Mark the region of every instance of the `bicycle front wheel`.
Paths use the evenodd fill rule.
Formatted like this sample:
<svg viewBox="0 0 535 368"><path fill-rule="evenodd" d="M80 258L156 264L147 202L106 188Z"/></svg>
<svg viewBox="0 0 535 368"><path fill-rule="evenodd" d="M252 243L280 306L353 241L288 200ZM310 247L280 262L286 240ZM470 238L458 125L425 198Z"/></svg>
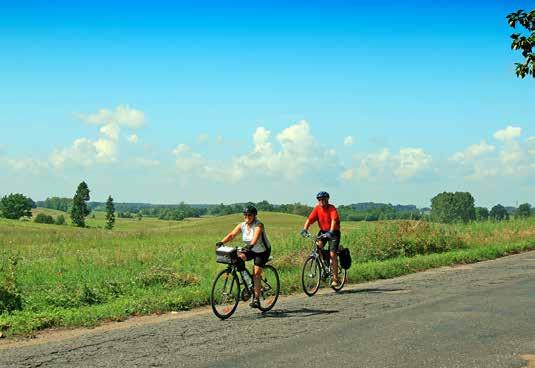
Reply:
<svg viewBox="0 0 535 368"><path fill-rule="evenodd" d="M278 273L274 267L270 265L266 265L263 270L262 274L261 283L260 304L259 308L262 312L266 312L272 309L276 302L277 302L280 291L280 286L279 277Z"/></svg>
<svg viewBox="0 0 535 368"><path fill-rule="evenodd" d="M219 319L227 319L233 314L237 307L240 295L240 285L237 276L228 269L224 269L216 277L213 283L211 293L211 306L214 313Z"/></svg>
<svg viewBox="0 0 535 368"><path fill-rule="evenodd" d="M309 256L306 260L303 266L302 271L302 285L304 293L309 296L313 296L319 289L320 285L321 275L320 266L317 260L314 256Z"/></svg>

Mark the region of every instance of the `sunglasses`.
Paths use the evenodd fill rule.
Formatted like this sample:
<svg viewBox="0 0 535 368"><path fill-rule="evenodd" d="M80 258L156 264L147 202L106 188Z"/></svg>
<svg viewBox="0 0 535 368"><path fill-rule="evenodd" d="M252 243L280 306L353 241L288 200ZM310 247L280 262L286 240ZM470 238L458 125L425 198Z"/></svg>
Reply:
<svg viewBox="0 0 535 368"><path fill-rule="evenodd" d="M254 217L254 215L252 214L242 214L246 217Z"/></svg>

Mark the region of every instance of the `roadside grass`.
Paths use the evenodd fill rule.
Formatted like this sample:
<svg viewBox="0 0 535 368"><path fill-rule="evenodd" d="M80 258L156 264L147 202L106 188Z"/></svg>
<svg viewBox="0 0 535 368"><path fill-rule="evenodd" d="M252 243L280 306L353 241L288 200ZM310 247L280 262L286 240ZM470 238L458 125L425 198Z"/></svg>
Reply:
<svg viewBox="0 0 535 368"><path fill-rule="evenodd" d="M121 321L129 316L188 309L208 303L213 276L225 266L215 263L214 244L243 219L238 215L205 218L178 222L157 220L153 218L133 219L118 219L114 231L104 230L104 213L97 213L86 221L90 228L81 229L70 226L49 225L0 219L0 297L13 302L14 308L3 308L0 299L0 332L7 336L32 334L46 328L93 326L107 320ZM351 282L393 277L434 267L485 260L535 248L535 218L498 223L478 223L450 226L416 221L346 222L342 224L343 235L342 243L351 249L354 261L348 275ZM300 270L303 260L310 251L311 244L297 235L304 222L304 217L275 213L261 213L260 218L265 222L268 235L273 245L274 265L278 268L281 278L282 293L288 294L300 290ZM2 294L2 286L9 286L9 293Z"/></svg>

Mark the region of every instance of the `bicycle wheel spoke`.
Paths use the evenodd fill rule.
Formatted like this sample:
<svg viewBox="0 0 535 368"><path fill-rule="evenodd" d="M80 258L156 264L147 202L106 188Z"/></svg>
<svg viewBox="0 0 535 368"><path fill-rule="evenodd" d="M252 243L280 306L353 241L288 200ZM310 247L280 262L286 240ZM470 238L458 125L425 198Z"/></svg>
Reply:
<svg viewBox="0 0 535 368"><path fill-rule="evenodd" d="M260 308L264 312L268 311L273 308L278 298L280 290L279 277L277 271L272 266L268 265L263 269L263 275L261 281Z"/></svg>
<svg viewBox="0 0 535 368"><path fill-rule="evenodd" d="M213 283L211 295L211 303L212 309L215 315L220 318L223 319L230 317L236 308L239 300L239 284L236 276L227 270L223 270L217 276Z"/></svg>
<svg viewBox="0 0 535 368"><path fill-rule="evenodd" d="M318 291L320 283L321 275L320 268L318 263L315 257L312 256L307 258L303 266L302 273L302 286L304 291L308 296L312 296Z"/></svg>

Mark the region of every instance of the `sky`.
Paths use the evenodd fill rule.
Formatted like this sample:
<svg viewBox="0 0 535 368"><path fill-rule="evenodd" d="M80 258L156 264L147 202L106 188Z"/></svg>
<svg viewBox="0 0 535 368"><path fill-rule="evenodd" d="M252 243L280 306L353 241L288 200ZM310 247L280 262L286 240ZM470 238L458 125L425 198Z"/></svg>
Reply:
<svg viewBox="0 0 535 368"><path fill-rule="evenodd" d="M103 201L111 194L116 202L181 203L229 203L267 200L272 203L314 203L317 191L328 190L335 205L370 201L428 207L433 196L444 191L470 191L479 206L535 204L535 79L516 79L513 63L521 61L521 54L510 50L510 33L505 16L516 9L533 9L533 1L438 1L392 1L196 2L102 2L32 1L3 3L0 24L0 195L20 192L38 201L53 196L72 197L79 182L88 182L92 200Z"/></svg>

